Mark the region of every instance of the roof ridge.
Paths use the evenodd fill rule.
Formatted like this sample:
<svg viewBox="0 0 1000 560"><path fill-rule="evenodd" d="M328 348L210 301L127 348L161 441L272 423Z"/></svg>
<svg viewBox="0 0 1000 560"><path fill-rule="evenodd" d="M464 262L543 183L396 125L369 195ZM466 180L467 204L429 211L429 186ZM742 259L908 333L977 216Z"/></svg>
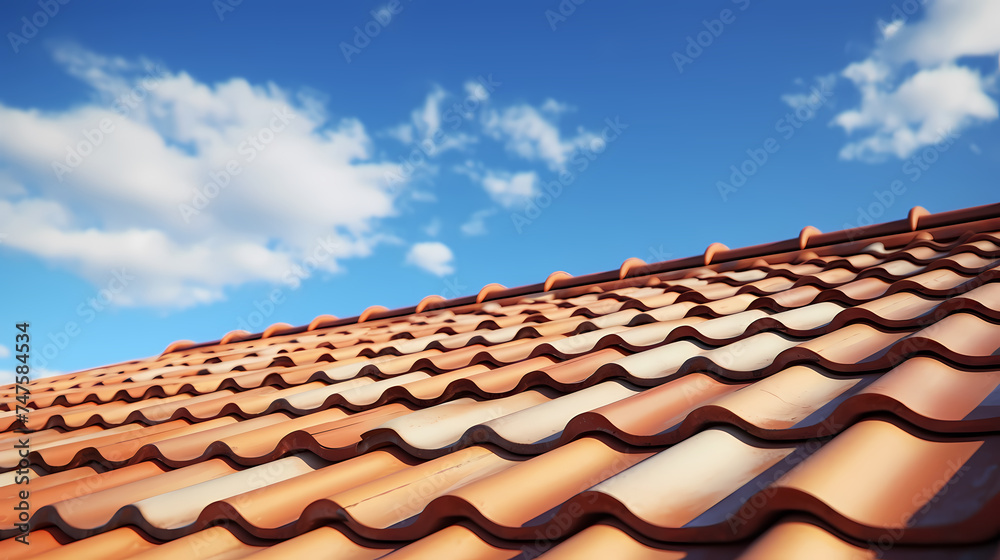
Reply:
<svg viewBox="0 0 1000 560"><path fill-rule="evenodd" d="M368 320L398 317L426 311L458 307L471 304L480 304L486 301L590 284L673 271L735 262L747 259L853 243L923 231L927 231L962 224L1000 218L1000 202L933 214L921 206L913 206L905 219L825 233L810 225L805 226L796 238L733 249L717 242L710 244L702 255L669 260L648 264L635 257L627 258L617 270L574 276L562 271L552 272L544 282L509 288L497 283L486 284L476 295L445 299L438 295L427 295L417 305L390 310L380 305L371 305L357 316L341 318L322 314L307 325L293 327L285 323L275 323L260 333L248 333L244 336L241 331L231 331L219 339L200 343L189 340L177 340L168 345L159 357L174 352L216 345L222 343L263 339L275 334L286 335L312 331L317 329L361 323Z"/></svg>

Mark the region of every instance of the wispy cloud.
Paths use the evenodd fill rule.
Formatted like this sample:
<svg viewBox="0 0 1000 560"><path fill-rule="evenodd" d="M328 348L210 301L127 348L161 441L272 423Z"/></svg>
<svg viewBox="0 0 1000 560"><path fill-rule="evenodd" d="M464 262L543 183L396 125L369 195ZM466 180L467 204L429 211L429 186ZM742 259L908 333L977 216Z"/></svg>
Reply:
<svg viewBox="0 0 1000 560"><path fill-rule="evenodd" d="M450 150L461 150L478 141L476 136L456 130L464 117L461 103L451 107L443 107L450 94L439 86L434 86L425 99L424 104L411 113L410 121L390 128L386 131L387 135L405 144L421 143L429 156L437 156ZM447 131L441 127L446 121L449 126Z"/></svg>
<svg viewBox="0 0 1000 560"><path fill-rule="evenodd" d="M477 211L472 214L466 222L461 225L460 229L462 233L468 236L477 236L484 235L488 232L486 224L486 218L496 213L496 209L492 208Z"/></svg>
<svg viewBox="0 0 1000 560"><path fill-rule="evenodd" d="M542 161L554 172L564 169L572 153L579 149L588 147L592 141L599 139L599 136L580 127L572 135L564 136L554 119L567 110L567 106L549 98L543 105L541 109L527 104L516 105L499 110L493 109L484 114L483 126L484 131L496 140L503 142L508 151L528 161Z"/></svg>
<svg viewBox="0 0 1000 560"><path fill-rule="evenodd" d="M442 224L440 219L434 218L427 224L422 228L425 234L430 237L437 237L441 230Z"/></svg>

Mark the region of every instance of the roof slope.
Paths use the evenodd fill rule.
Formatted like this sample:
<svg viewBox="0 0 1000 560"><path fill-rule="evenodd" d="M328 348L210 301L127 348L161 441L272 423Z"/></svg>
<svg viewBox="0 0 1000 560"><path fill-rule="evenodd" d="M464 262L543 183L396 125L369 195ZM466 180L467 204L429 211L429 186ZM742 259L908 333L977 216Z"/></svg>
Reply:
<svg viewBox="0 0 1000 560"><path fill-rule="evenodd" d="M556 272L542 284L511 289L489 285L476 296L447 301L431 296L414 308L391 311L376 307L348 320L323 315L306 327L274 326L257 335L237 331L212 344L174 343L160 356L32 382L30 411L32 530L28 548L14 541L19 437L13 387L1 389L0 556L54 558L360 558L784 558L823 557L993 558L1000 534L1000 227L1000 205L932 215L916 207L907 220L827 235L806 227L798 239L732 251L716 243L701 256L650 265L630 258L619 270L577 278Z"/></svg>

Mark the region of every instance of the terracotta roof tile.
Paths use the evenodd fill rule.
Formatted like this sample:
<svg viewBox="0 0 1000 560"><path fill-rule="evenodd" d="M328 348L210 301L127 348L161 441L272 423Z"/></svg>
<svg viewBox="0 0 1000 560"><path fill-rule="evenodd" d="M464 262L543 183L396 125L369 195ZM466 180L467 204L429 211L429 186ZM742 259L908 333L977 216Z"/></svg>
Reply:
<svg viewBox="0 0 1000 560"><path fill-rule="evenodd" d="M357 318L320 315L307 326L272 325L262 333L230 332L217 342L174 342L159 356L33 381L28 425L32 529L28 548L15 542L19 428L13 387L0 388L0 428L0 555L10 558L446 558L992 558L1000 540L1000 270L1000 205L937 214L916 209L908 219L841 233L804 228L797 239L734 250L715 242L703 255L656 264L628 258L619 270L575 277L559 270L537 284L513 288L490 283L475 295L450 300L430 295L417 306L393 311L374 305Z"/></svg>

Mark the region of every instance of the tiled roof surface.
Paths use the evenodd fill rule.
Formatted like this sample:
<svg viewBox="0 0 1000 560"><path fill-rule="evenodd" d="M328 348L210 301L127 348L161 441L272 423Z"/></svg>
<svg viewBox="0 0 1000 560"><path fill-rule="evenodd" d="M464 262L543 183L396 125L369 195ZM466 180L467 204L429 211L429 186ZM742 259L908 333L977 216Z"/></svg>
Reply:
<svg viewBox="0 0 1000 560"><path fill-rule="evenodd" d="M856 558L993 558L1000 531L1000 204L941 214L912 210L908 220L827 235L806 227L798 239L732 251L716 243L701 256L651 265L631 258L620 270L578 278L556 272L543 284L511 289L491 284L475 297L446 301L431 296L415 308L391 311L376 307L350 320L322 316L307 327L273 326L260 335L238 332L209 344L175 343L161 356L31 382L31 546L14 543L15 470L19 462L13 388L3 388L0 529L0 556L11 558L366 558Z"/></svg>

